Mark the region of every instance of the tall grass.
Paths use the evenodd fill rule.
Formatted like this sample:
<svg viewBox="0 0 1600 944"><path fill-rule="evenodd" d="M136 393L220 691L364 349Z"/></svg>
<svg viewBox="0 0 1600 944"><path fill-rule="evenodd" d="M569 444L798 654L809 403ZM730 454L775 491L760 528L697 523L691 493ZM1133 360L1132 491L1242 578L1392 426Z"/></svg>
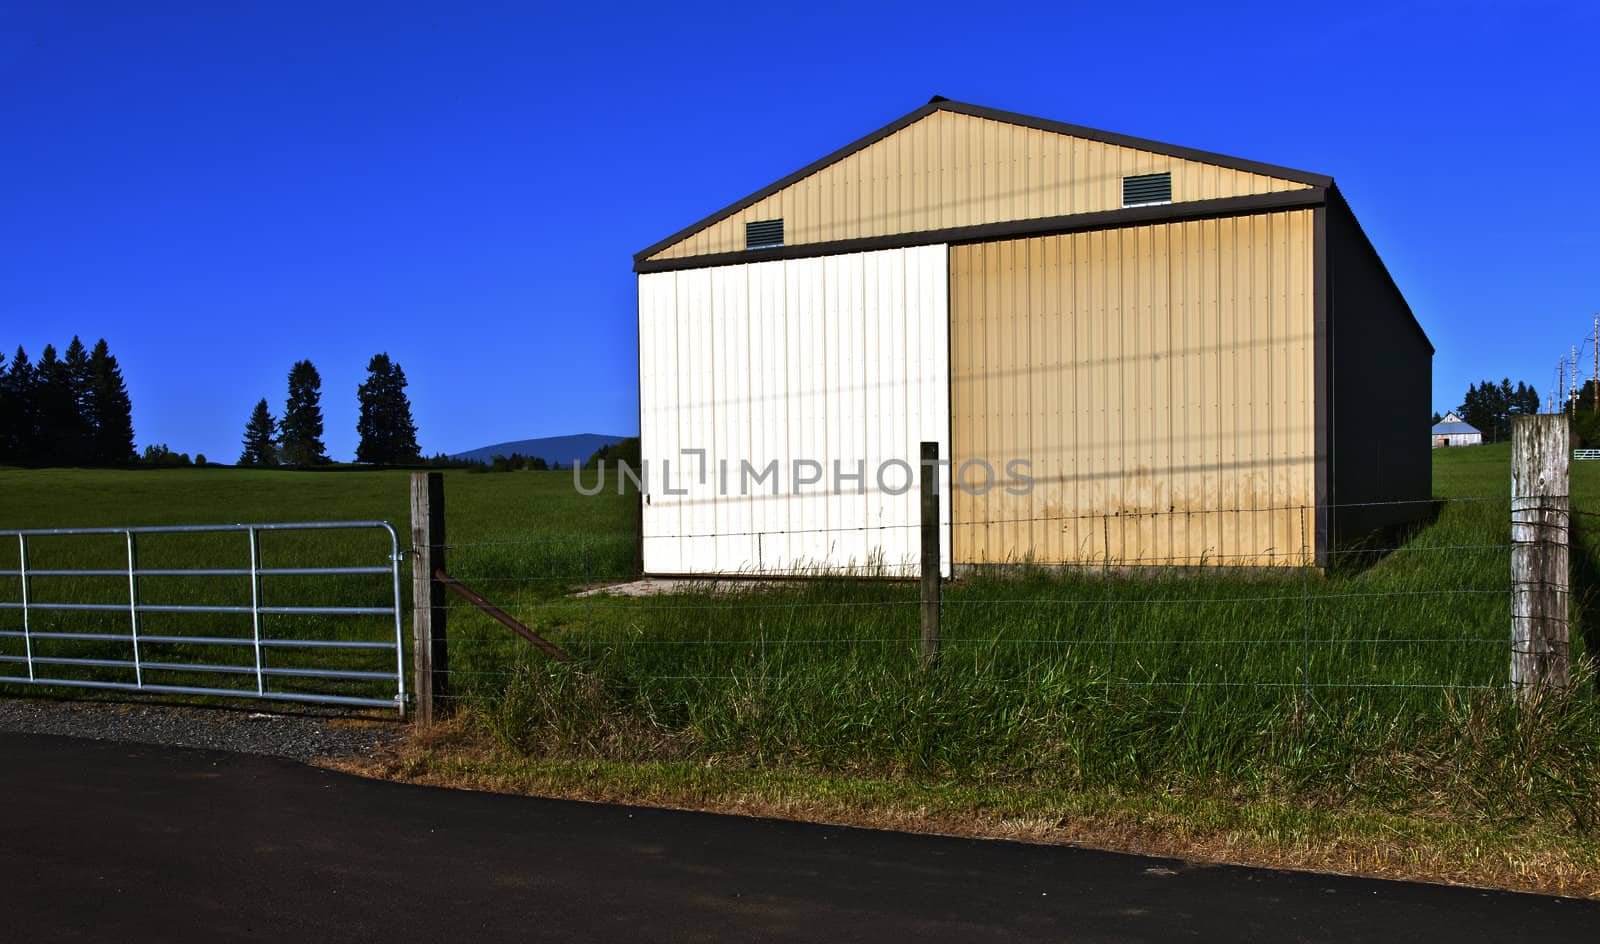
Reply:
<svg viewBox="0 0 1600 944"><path fill-rule="evenodd" d="M740 589L704 585L659 598L574 600L560 595L561 581L511 583L501 594L513 612L575 653L577 669L554 665L493 632L457 634L457 663L466 670L458 690L497 739L519 752L581 760L669 760L836 772L968 784L996 783L1121 792L1176 791L1414 812L1510 827L1526 823L1587 832L1600 802L1600 709L1581 631L1574 640L1580 683L1527 711L1506 689L1509 654L1509 514L1503 446L1439 455L1439 493L1448 499L1437 519L1399 545L1317 575L1302 570L1125 572L1021 567L946 587L943 656L931 671L918 665L916 588L910 584L829 578ZM1582 489L1600 485L1579 467Z"/></svg>
<svg viewBox="0 0 1600 944"><path fill-rule="evenodd" d="M919 663L917 588L906 582L824 578L731 588L704 584L659 597L573 597L572 590L631 574L635 541L632 497L575 495L565 474L451 475L448 482L450 572L574 654L575 667L558 666L461 601L450 609L452 686L464 709L507 748L544 757L615 761L675 760L743 767L848 773L962 784L994 783L1134 794L1154 791L1287 799L1319 807L1367 807L1509 826L1524 823L1587 832L1600 799L1600 713L1582 640L1594 596L1583 584L1575 595L1581 682L1571 694L1549 696L1532 712L1513 702L1505 688L1509 650L1507 449L1491 447L1442 451L1435 458L1436 493L1450 501L1436 520L1388 553L1364 555L1324 576L1294 569L1241 572L1061 570L1031 567L954 582L946 588L943 656L930 670ZM405 487L400 474L0 472L0 526L371 517L403 522ZM1576 503L1600 510L1600 470L1574 467ZM295 587L306 600L329 600L358 587ZM1591 543L1579 547L1579 576L1600 572ZM297 550L313 557L349 547ZM224 553L190 549L191 561Z"/></svg>

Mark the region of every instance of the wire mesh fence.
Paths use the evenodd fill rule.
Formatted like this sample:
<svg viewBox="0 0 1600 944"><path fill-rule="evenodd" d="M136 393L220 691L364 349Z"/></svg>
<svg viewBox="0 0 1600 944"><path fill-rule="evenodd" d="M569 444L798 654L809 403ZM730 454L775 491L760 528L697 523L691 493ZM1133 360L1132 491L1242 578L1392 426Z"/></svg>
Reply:
<svg viewBox="0 0 1600 944"><path fill-rule="evenodd" d="M448 545L448 574L572 657L569 673L656 706L754 698L870 699L942 678L1010 694L1063 686L1111 697L1133 694L1177 706L1193 696L1327 700L1348 693L1487 691L1506 687L1511 650L1512 499L1492 497L1430 501L1410 526L1315 553L1311 531L1288 548L1189 555L1130 541L1071 558L1018 554L984 560L958 537L955 577L942 587L940 661L930 670L918 658L922 595L905 567L880 559L766 568L738 565L726 573L640 579L638 532L616 527L592 533L494 534L477 541L463 528ZM444 701L493 704L518 680L555 671L550 658L461 597L447 601L449 669ZM1133 515L1051 514L1025 519L1030 526L1138 530L1195 512ZM325 602L367 577L280 577L270 590L273 603ZM39 590L120 601L127 588L89 578L40 578ZM181 577L149 576L143 590L151 601L217 602ZM149 617L199 637L249 616L174 612ZM0 655L22 657L19 616L0 610ZM1294 508L1305 522L1394 504ZM51 614L65 632L93 632L95 614ZM880 526L833 526L783 531L872 535ZM340 546L310 551L317 564L343 563ZM185 548L180 566L203 566L209 551ZM958 532L997 523L943 520L938 525ZM0 574L0 596L18 596L18 577ZM709 530L667 537L717 540L731 535ZM297 656L280 655L287 669L303 668ZM17 568L0 549L0 571ZM99 566L87 557L71 566Z"/></svg>
<svg viewBox="0 0 1600 944"><path fill-rule="evenodd" d="M1505 687L1511 646L1511 500L1503 497L1431 502L1415 523L1366 540L1323 550L1319 567L1309 541L1285 549L1195 556L1184 554L1111 552L1048 560L1022 554L995 561L957 560L956 577L943 587L939 677L979 681L1000 691L1066 684L1112 693L1135 690L1177 702L1199 691L1267 698L1327 698L1342 692L1472 691ZM451 575L572 655L577 672L666 703L826 686L846 697L881 680L917 677L921 595L902 569L877 559L837 566L736 567L734 573L638 580L636 534L556 536L450 544ZM545 658L462 600L449 602L450 697L459 701L492 699L514 678L543 666ZM1105 531L1162 521L1168 514L1049 515L1027 520L1042 527L1093 520ZM1379 505L1303 507L1308 520ZM709 531L670 537L714 540L736 535ZM990 523L943 522L956 530Z"/></svg>

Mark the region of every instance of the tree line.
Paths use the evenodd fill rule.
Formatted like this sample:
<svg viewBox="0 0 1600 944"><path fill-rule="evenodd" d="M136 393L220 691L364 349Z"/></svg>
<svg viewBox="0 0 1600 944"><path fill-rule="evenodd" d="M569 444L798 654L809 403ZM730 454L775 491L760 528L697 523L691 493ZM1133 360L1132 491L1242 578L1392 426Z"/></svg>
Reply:
<svg viewBox="0 0 1600 944"><path fill-rule="evenodd" d="M1486 442L1497 442L1509 438L1511 416L1538 414L1542 402L1534 386L1518 381L1514 387L1508 377L1499 382L1486 380L1470 385L1461 404L1454 409L1455 413L1482 433ZM1442 418L1435 412L1433 421L1436 425Z"/></svg>
<svg viewBox="0 0 1600 944"><path fill-rule="evenodd" d="M296 362L288 373L287 397L281 418L274 416L265 397L254 406L245 428L238 465L248 467L285 466L306 469L330 463L322 438L324 431L320 374L310 359ZM417 431L406 389L408 383L400 365L383 352L370 358L366 379L357 389L359 410L356 462L384 466L420 464L421 460Z"/></svg>
<svg viewBox="0 0 1600 944"><path fill-rule="evenodd" d="M62 354L48 343L35 364L20 345L9 360L0 352L0 462L39 465L105 466L128 465L136 460L131 400L119 365L103 337L89 350L76 335Z"/></svg>
<svg viewBox="0 0 1600 944"><path fill-rule="evenodd" d="M541 457L526 456L518 452L513 452L509 455L495 454L487 462L481 459L472 459L458 460L461 466L475 472L555 471L565 470L559 461L553 463Z"/></svg>
<svg viewBox="0 0 1600 944"><path fill-rule="evenodd" d="M464 468L474 472L558 471L571 470L571 465L564 466L560 461L551 462L543 458L525 456L514 451L511 455L494 454L487 462L480 459L450 459L439 457L429 463ZM640 437L627 437L614 444L602 446L581 463L582 470L596 470L602 460L614 468L620 463L624 463L634 470L640 469Z"/></svg>

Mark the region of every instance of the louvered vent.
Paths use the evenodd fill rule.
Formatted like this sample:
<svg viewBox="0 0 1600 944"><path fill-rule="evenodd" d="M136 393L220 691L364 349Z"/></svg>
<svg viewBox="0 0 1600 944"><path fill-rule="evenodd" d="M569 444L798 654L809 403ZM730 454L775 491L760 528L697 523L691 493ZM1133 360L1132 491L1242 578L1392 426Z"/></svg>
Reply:
<svg viewBox="0 0 1600 944"><path fill-rule="evenodd" d="M1166 173L1130 176L1123 178L1123 207L1131 207L1171 203L1171 173Z"/></svg>
<svg viewBox="0 0 1600 944"><path fill-rule="evenodd" d="M746 222L746 249L754 249L780 247L784 245L784 223L781 218L772 220Z"/></svg>

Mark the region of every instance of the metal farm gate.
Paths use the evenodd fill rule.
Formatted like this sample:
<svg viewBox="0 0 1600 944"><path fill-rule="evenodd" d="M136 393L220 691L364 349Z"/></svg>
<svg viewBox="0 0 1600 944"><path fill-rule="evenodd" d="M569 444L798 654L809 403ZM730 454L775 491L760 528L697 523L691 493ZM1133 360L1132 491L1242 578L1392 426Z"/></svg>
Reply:
<svg viewBox="0 0 1600 944"><path fill-rule="evenodd" d="M146 527L0 530L0 684L105 689L404 709L406 704L399 567L403 556L393 527L383 520ZM291 534L300 538L277 537L274 567L263 563L263 537ZM141 549L159 545L151 558L173 558L174 566L140 566ZM244 683L230 687L222 677Z"/></svg>

